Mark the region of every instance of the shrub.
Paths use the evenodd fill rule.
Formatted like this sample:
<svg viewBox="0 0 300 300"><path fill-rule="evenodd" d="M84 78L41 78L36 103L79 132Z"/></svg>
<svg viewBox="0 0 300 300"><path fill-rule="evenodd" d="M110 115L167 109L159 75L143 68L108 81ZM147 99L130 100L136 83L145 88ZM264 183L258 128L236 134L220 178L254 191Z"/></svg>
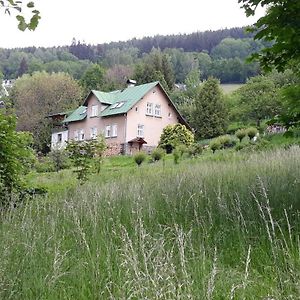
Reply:
<svg viewBox="0 0 300 300"><path fill-rule="evenodd" d="M162 159L165 154L165 151L161 148L157 148L153 150L151 154L152 160L154 161L158 161Z"/></svg>
<svg viewBox="0 0 300 300"><path fill-rule="evenodd" d="M172 153L173 155L173 159L175 164L178 164L179 162L180 155L180 151L179 150L175 148Z"/></svg>
<svg viewBox="0 0 300 300"><path fill-rule="evenodd" d="M187 151L189 156L191 157L195 157L202 154L203 150L203 146L200 144L196 143L192 145L187 149Z"/></svg>
<svg viewBox="0 0 300 300"><path fill-rule="evenodd" d="M49 156L46 156L41 158L36 162L35 167L36 171L39 173L53 172L55 171L55 167L52 160L51 160Z"/></svg>
<svg viewBox="0 0 300 300"><path fill-rule="evenodd" d="M164 128L160 138L159 145L159 147L165 149L167 153L171 153L173 149L175 149L178 145L182 144L188 147L189 146L194 143L194 136L192 132L185 127L187 126L178 123L173 125L168 125Z"/></svg>
<svg viewBox="0 0 300 300"><path fill-rule="evenodd" d="M236 131L235 134L235 136L239 139L240 143L243 139L247 134L247 133L245 129L240 129Z"/></svg>
<svg viewBox="0 0 300 300"><path fill-rule="evenodd" d="M185 153L186 153L188 148L187 147L186 145L182 144L178 145L176 148L178 151L181 158L184 154Z"/></svg>
<svg viewBox="0 0 300 300"><path fill-rule="evenodd" d="M211 141L209 147L210 145L210 147L213 152L214 154L215 152L215 151L221 148L221 144L220 144L219 140L215 139Z"/></svg>
<svg viewBox="0 0 300 300"><path fill-rule="evenodd" d="M139 166L145 161L147 156L146 155L144 152L140 152L136 153L133 157L134 160L137 165Z"/></svg>
<svg viewBox="0 0 300 300"><path fill-rule="evenodd" d="M70 167L70 162L68 161L68 157L66 151L62 150L52 150L49 154L49 158L51 163L52 163L54 169L57 173L60 170L65 169Z"/></svg>
<svg viewBox="0 0 300 300"><path fill-rule="evenodd" d="M258 132L257 128L253 127L249 127L251 128L247 128L246 131L247 134L250 140L251 140L255 137Z"/></svg>

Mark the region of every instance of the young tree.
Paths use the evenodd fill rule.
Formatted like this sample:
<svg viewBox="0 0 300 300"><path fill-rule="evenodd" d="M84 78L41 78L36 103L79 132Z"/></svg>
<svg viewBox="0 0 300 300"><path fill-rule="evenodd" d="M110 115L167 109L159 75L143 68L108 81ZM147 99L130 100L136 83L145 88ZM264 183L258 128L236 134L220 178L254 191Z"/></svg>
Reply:
<svg viewBox="0 0 300 300"><path fill-rule="evenodd" d="M196 138L209 138L223 134L225 132L227 125L226 115L227 115L226 109L221 89L220 90L218 79L210 78L202 84L198 89L195 96L194 102L195 108L192 114L192 124L196 131Z"/></svg>

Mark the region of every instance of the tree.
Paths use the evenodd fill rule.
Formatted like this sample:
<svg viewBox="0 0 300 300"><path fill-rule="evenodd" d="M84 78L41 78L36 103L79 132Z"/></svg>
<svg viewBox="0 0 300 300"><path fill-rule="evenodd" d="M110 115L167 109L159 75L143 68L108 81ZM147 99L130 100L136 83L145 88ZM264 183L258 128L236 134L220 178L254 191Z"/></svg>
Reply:
<svg viewBox="0 0 300 300"><path fill-rule="evenodd" d="M182 144L188 147L194 143L194 136L192 132L185 127L187 126L178 123L173 125L168 125L164 128L160 138L159 144L158 146L163 149L165 149L167 153L171 153L173 149L175 149L177 145L182 145Z"/></svg>
<svg viewBox="0 0 300 300"><path fill-rule="evenodd" d="M209 138L223 134L225 131L227 126L227 122L226 118L227 112L226 110L222 92L219 86L219 80L212 78L210 78L202 84L198 89L195 96L194 102L195 108L192 114L192 124L196 131L196 138Z"/></svg>
<svg viewBox="0 0 300 300"><path fill-rule="evenodd" d="M248 80L246 84L239 89L237 93L239 94L240 99L239 106L240 112L242 119L250 121L255 121L258 128L262 119L269 119L273 117L278 114L281 110L282 105L281 104L278 96L278 92L273 81L267 77L263 76L258 76L252 78Z"/></svg>
<svg viewBox="0 0 300 300"><path fill-rule="evenodd" d="M18 72L17 77L21 77L23 74L27 73L28 69L28 65L26 60L25 57L23 57L20 63L20 66Z"/></svg>
<svg viewBox="0 0 300 300"><path fill-rule="evenodd" d="M300 0L238 0L238 2L242 4L247 16L254 15L256 10L259 5L263 7L267 6L266 14L255 23L252 29L255 34L254 38L272 42L270 46L253 55L251 58L258 59L263 69L270 71L273 66L279 71L284 71L293 60L298 66L300 62L300 28L299 24L300 12Z"/></svg>
<svg viewBox="0 0 300 300"><path fill-rule="evenodd" d="M23 2L22 0L14 1L16 0L4 0L0 1L0 8L4 9L5 13L7 13L10 15L12 11L16 11L19 13L15 16L18 22L18 26L19 30L24 31L27 29L30 30L35 30L38 24L41 17L40 18L40 13L39 11L35 9L35 5L34 2L30 1L30 2L26 1L26 10L30 10L31 17L29 21L25 20L25 19L24 15L28 14L28 11L23 12L22 6Z"/></svg>
<svg viewBox="0 0 300 300"><path fill-rule="evenodd" d="M36 150L46 153L49 149L49 145L51 136L51 129L49 120L47 119L47 115L75 108L81 99L81 89L77 82L72 77L67 74L61 73L54 74L49 74L45 72L37 72L32 75L24 75L16 81L12 89L11 96L16 113L18 117L17 125L17 129L23 131L28 131L32 133L34 138L34 146Z"/></svg>
<svg viewBox="0 0 300 300"><path fill-rule="evenodd" d="M87 94L92 90L105 90L105 83L106 85L105 78L105 71L100 65L96 64L90 66L83 75L80 81L80 85L81 85L85 94Z"/></svg>
<svg viewBox="0 0 300 300"><path fill-rule="evenodd" d="M22 176L28 168L30 161L34 158L33 152L30 146L32 139L31 135L28 133L20 132L16 132L16 117L13 115L6 115L0 112L0 183L0 209L10 203L12 194L20 189L23 185Z"/></svg>
<svg viewBox="0 0 300 300"><path fill-rule="evenodd" d="M92 160L95 159L97 160L97 173L101 172L100 171L100 164L102 160L102 157L106 148L105 140L102 136L95 140L79 142L75 141L69 141L66 149L69 154L70 158L73 162L76 169L74 172L77 174L77 178L82 185L86 181L91 172L92 168Z"/></svg>

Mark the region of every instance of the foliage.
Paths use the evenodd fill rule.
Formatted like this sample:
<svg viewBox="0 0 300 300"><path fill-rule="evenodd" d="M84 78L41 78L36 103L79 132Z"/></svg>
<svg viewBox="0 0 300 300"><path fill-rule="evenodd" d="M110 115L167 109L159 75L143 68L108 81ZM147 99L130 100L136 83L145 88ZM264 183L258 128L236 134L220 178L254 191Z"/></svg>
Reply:
<svg viewBox="0 0 300 300"><path fill-rule="evenodd" d="M100 65L96 64L91 66L85 71L85 72L80 80L80 84L82 87L85 95L86 95L92 90L101 90L101 91L105 90L105 86L106 82L105 81L105 71Z"/></svg>
<svg viewBox="0 0 300 300"><path fill-rule="evenodd" d="M174 148L179 145L182 144L188 147L189 146L194 142L194 136L192 132L185 127L187 126L178 123L173 125L168 125L164 128L160 138L159 145L162 149L164 149L167 153L171 153Z"/></svg>
<svg viewBox="0 0 300 300"><path fill-rule="evenodd" d="M258 132L257 128L253 127L249 127L251 128L247 128L246 131L247 134L250 140L251 140L256 136Z"/></svg>
<svg viewBox="0 0 300 300"><path fill-rule="evenodd" d="M187 152L190 157L196 157L202 154L203 150L203 146L202 145L198 143L195 143L191 145L187 148Z"/></svg>
<svg viewBox="0 0 300 300"><path fill-rule="evenodd" d="M5 115L0 112L0 208L9 204L13 193L21 189L23 184L22 175L26 173L30 167L34 159L34 155L32 150L30 147L32 140L30 133L16 132L16 117L12 115Z"/></svg>
<svg viewBox="0 0 300 300"><path fill-rule="evenodd" d="M215 152L215 151L221 148L221 144L219 140L218 139L214 139L210 142L209 146L210 148L213 152L214 154Z"/></svg>
<svg viewBox="0 0 300 300"><path fill-rule="evenodd" d="M140 151L136 153L133 157L133 158L135 162L138 166L139 168L141 164L146 160L147 156L145 153L146 152Z"/></svg>
<svg viewBox="0 0 300 300"><path fill-rule="evenodd" d="M19 1L13 0L4 0L0 1L0 9L4 9L5 13L8 13L10 16L12 11L17 12L16 18L18 22L18 26L19 30L24 31L27 29L30 30L35 30L38 25L40 18L40 13L35 7L35 5L33 1L26 1L26 10L28 11L23 12L22 9L23 0L17 0ZM30 21L26 21L25 16L28 12L31 16Z"/></svg>
<svg viewBox="0 0 300 300"><path fill-rule="evenodd" d="M210 78L202 84L198 89L196 93L195 104L195 109L192 115L192 124L196 131L196 136L198 139L203 138L208 138L216 136L224 133L226 129L227 125L226 114L226 109L221 89L220 90L218 79Z"/></svg>
<svg viewBox="0 0 300 300"><path fill-rule="evenodd" d="M32 75L24 75L15 82L11 94L13 101L13 106L18 117L17 126L17 130L29 131L33 134L34 140L34 146L36 150L46 153L49 149L51 134L50 120L46 118L48 115L68 110L77 107L78 103L81 98L81 90L76 81L67 74L62 73L52 74L48 74L45 72L37 72Z"/></svg>
<svg viewBox="0 0 300 300"><path fill-rule="evenodd" d="M279 100L278 94L278 90L275 86L274 82L270 78L263 76L258 76L252 78L248 80L246 84L240 88L237 92L240 98L239 102L240 118L246 121L246 120L255 121L258 128L262 120L273 117L281 111L281 104Z"/></svg>
<svg viewBox="0 0 300 300"><path fill-rule="evenodd" d="M158 147L151 152L151 156L153 161L158 161L162 159L165 154L165 151L161 148Z"/></svg>
<svg viewBox="0 0 300 300"><path fill-rule="evenodd" d="M247 134L247 133L245 129L240 129L236 131L235 134L235 136L239 139L240 143L243 139Z"/></svg>
<svg viewBox="0 0 300 300"><path fill-rule="evenodd" d="M54 171L58 172L58 171L66 168L69 167L67 154L65 150L52 150L48 155L53 166L54 167Z"/></svg>
<svg viewBox="0 0 300 300"><path fill-rule="evenodd" d="M68 142L66 149L68 151L70 159L72 160L74 165L76 168L75 173L77 174L77 178L82 185L86 181L87 181L90 174L92 170L92 165L96 162L92 160L94 158L96 159L97 169L97 173L101 172L100 171L100 165L102 161L102 158L104 151L106 148L105 142L103 138L100 138L95 140L89 141L77 142L72 140Z"/></svg>
<svg viewBox="0 0 300 300"><path fill-rule="evenodd" d="M300 2L296 0L239 0L245 10L247 17L255 14L256 9L259 5L263 6L267 6L266 14L255 23L252 30L255 34L254 38L273 42L270 46L253 55L252 58L259 60L260 64L265 70L270 71L273 65L278 71L282 71L288 68L291 61L295 61L298 65L300 62L300 28L298 23L300 7Z"/></svg>
<svg viewBox="0 0 300 300"><path fill-rule="evenodd" d="M175 148L175 150L174 148L172 152L174 164L178 164L179 162L180 156L181 158L181 153L179 149L177 148Z"/></svg>

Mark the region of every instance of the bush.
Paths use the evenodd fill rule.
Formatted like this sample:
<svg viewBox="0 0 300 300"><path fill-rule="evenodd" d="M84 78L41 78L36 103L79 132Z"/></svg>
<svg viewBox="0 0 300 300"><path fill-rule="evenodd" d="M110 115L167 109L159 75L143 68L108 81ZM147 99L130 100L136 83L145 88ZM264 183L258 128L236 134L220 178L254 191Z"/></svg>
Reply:
<svg viewBox="0 0 300 300"><path fill-rule="evenodd" d="M236 142L236 140L232 137L229 135L222 135L224 136L220 136L216 138L217 142L220 144L220 148L224 149L225 148L229 148L235 146Z"/></svg>
<svg viewBox="0 0 300 300"><path fill-rule="evenodd" d="M235 134L235 136L239 139L240 143L243 139L247 134L247 133L245 129L240 129L236 131Z"/></svg>
<svg viewBox="0 0 300 300"><path fill-rule="evenodd" d="M215 139L211 141L209 147L210 145L210 147L213 152L214 154L215 152L215 151L221 148L221 144L220 144L219 140Z"/></svg>
<svg viewBox="0 0 300 300"><path fill-rule="evenodd" d="M253 127L249 127L251 128L247 128L246 131L247 134L250 140L251 140L255 137L258 132L257 128Z"/></svg>
<svg viewBox="0 0 300 300"><path fill-rule="evenodd" d="M165 151L161 148L157 148L153 150L151 154L151 156L153 161L157 161L161 160L164 155L165 155Z"/></svg>
<svg viewBox="0 0 300 300"><path fill-rule="evenodd" d="M191 157L195 157L202 154L203 150L203 146L200 144L196 143L192 145L187 149L187 151L189 156Z"/></svg>
<svg viewBox="0 0 300 300"><path fill-rule="evenodd" d="M50 157L46 156L47 157L43 157L38 160L35 165L35 169L38 173L42 173L53 172L55 171L55 167L52 160L51 161Z"/></svg>
<svg viewBox="0 0 300 300"><path fill-rule="evenodd" d="M182 144L178 145L176 148L178 151L181 158L184 154L185 153L186 153L188 148L187 147L186 145Z"/></svg>
<svg viewBox="0 0 300 300"><path fill-rule="evenodd" d="M188 147L189 146L194 143L194 136L192 132L185 127L187 126L178 123L173 125L168 125L164 128L160 138L159 145L159 147L165 149L167 153L171 153L173 149L175 149L177 146L182 144Z"/></svg>
<svg viewBox="0 0 300 300"><path fill-rule="evenodd" d="M140 152L136 153L133 157L134 160L138 166L139 166L145 161L147 156L146 155L144 152Z"/></svg>
<svg viewBox="0 0 300 300"><path fill-rule="evenodd" d="M173 159L175 164L178 164L179 162L180 155L180 151L179 150L175 148L172 153L173 155Z"/></svg>
<svg viewBox="0 0 300 300"><path fill-rule="evenodd" d="M49 158L53 165L54 170L57 172L60 170L64 169L69 168L71 167L71 163L69 162L68 157L66 151L62 150L53 150L48 154Z"/></svg>

